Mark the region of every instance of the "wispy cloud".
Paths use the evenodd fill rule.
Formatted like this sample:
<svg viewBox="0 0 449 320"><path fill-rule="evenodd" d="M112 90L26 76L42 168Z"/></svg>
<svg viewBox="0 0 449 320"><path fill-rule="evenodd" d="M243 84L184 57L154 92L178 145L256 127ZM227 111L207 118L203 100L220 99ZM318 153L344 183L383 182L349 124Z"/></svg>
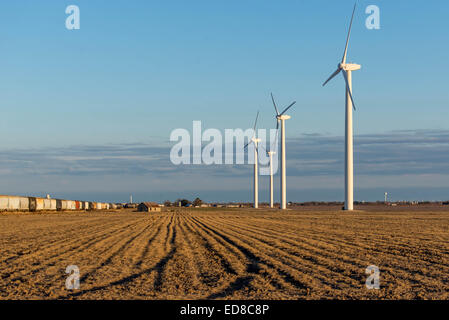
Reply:
<svg viewBox="0 0 449 320"><path fill-rule="evenodd" d="M411 131L395 131L383 134L361 135L354 137L354 154L355 170L358 174L367 175L433 174L449 174L449 131L423 130ZM332 175L342 172L344 161L344 137L336 137L317 135L306 135L289 140L289 158L293 165L289 167L289 174L301 176L314 175Z"/></svg>

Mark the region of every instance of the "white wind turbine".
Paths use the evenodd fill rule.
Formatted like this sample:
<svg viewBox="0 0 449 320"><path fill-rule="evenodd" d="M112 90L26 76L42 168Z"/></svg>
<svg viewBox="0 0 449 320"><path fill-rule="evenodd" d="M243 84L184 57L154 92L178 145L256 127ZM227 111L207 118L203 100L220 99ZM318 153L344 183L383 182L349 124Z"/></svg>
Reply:
<svg viewBox="0 0 449 320"><path fill-rule="evenodd" d="M270 176L269 185L270 183L270 189L269 187L270 193L270 208L274 208L274 200L273 193L274 195L273 188L273 157L276 153L275 151L271 151L273 150L273 146L275 146L277 142L278 130L276 132L275 140L273 143L273 145L270 145L270 150L268 151L262 146L264 145L260 145L265 151L268 156L269 156Z"/></svg>
<svg viewBox="0 0 449 320"><path fill-rule="evenodd" d="M276 153L276 152L269 150L271 151L267 151L268 156L269 154L270 168L270 208L273 208L274 206L273 193L273 165L272 167L273 159L273 155L277 154Z"/></svg>
<svg viewBox="0 0 449 320"><path fill-rule="evenodd" d="M257 138L257 136L256 127L259 114L259 112L257 112L256 119L254 125L253 132L254 132L250 142L248 142L244 147L245 150L252 142L254 145L254 208L258 209L258 144L261 140Z"/></svg>
<svg viewBox="0 0 449 320"><path fill-rule="evenodd" d="M361 69L361 65L346 62L348 47L354 15L356 7L355 3L352 15L343 56L341 61L338 65L338 69L324 82L323 86L325 86L328 82L342 71L343 76L346 84L345 94L346 98L346 110L345 133L345 206L345 210L353 210L353 135L352 112L355 107L352 94L352 72Z"/></svg>
<svg viewBox="0 0 449 320"><path fill-rule="evenodd" d="M296 103L296 100L292 103L280 113L279 113L272 93L271 95L272 100L276 113L277 124L276 128L278 131L279 126L279 122L281 122L281 189L281 202L280 209L286 209L287 205L286 196L286 159L285 136L285 120L292 118L284 113Z"/></svg>

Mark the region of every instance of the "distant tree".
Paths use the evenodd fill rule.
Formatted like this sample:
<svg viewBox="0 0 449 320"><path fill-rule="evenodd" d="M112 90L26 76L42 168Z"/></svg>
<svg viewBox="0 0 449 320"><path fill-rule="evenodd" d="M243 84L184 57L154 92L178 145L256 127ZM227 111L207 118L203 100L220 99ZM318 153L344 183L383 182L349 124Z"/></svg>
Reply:
<svg viewBox="0 0 449 320"><path fill-rule="evenodd" d="M195 206L199 206L204 202L199 198L198 197L193 201L192 205Z"/></svg>
<svg viewBox="0 0 449 320"><path fill-rule="evenodd" d="M167 201L164 201L164 206L167 207L171 207L172 205L170 201L169 200L165 200Z"/></svg>
<svg viewBox="0 0 449 320"><path fill-rule="evenodd" d="M179 202L183 208L184 207L192 203L189 200L185 199L177 199L174 205L177 206L179 205Z"/></svg>

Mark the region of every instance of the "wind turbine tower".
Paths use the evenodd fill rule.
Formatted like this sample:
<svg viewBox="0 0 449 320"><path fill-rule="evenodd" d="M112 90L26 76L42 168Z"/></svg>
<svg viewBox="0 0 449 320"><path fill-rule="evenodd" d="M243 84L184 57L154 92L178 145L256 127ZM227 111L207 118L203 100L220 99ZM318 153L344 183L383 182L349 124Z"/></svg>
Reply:
<svg viewBox="0 0 449 320"><path fill-rule="evenodd" d="M281 184L281 202L280 209L286 209L287 205L286 194L286 158L285 135L285 120L292 118L284 113L296 103L296 100L292 103L280 113L277 108L273 95L271 94L272 101L276 112L277 125L276 129L279 130L279 121L281 124Z"/></svg>
<svg viewBox="0 0 449 320"><path fill-rule="evenodd" d="M274 198L273 193L274 195L273 186L273 156L276 155L276 152L272 151L276 145L277 142L278 130L276 130L276 134L274 143L270 146L269 151L266 150L263 146L264 145L260 145L261 148L264 149L269 158L270 174L270 178L269 182L270 186L269 185L270 195L270 208L274 208Z"/></svg>
<svg viewBox="0 0 449 320"><path fill-rule="evenodd" d="M254 144L254 181L253 179L254 186L253 191L254 189L254 194L253 198L254 202L253 206L257 209L258 207L258 144L261 140L257 138L256 129L259 112L257 112L256 119L254 124L253 133L254 131L253 136L251 140L244 147L245 150L251 143Z"/></svg>
<svg viewBox="0 0 449 320"><path fill-rule="evenodd" d="M273 151L268 151L267 154L269 155L270 167L270 208L273 208L274 206L273 187L273 155L274 155L277 153Z"/></svg>
<svg viewBox="0 0 449 320"><path fill-rule="evenodd" d="M323 83L323 87L333 78L341 72L346 84L345 92L346 102L345 111L346 115L345 122L345 206L345 210L353 210L353 155L353 118L352 111L355 110L355 105L352 93L352 72L361 69L360 65L352 63L347 63L346 61L351 31L356 5L355 3L347 36L345 50L342 59L338 66L337 70Z"/></svg>

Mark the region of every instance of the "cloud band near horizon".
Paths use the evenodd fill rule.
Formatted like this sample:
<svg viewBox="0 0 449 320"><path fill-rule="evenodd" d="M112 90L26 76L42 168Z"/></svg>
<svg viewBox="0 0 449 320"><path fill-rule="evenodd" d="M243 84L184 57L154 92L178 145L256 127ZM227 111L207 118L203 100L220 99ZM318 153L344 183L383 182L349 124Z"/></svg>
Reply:
<svg viewBox="0 0 449 320"><path fill-rule="evenodd" d="M199 192L206 190L219 202L221 193L240 190L246 193L248 202L251 198L251 180L252 170L250 165L173 165L170 161L170 148L174 143L144 143L98 146L80 145L76 146L33 149L9 149L0 151L0 194L13 194L76 193L83 192L125 194L144 191L149 194L156 193L161 197L165 194ZM449 188L449 130L409 130L375 134L359 135L354 137L354 157L356 194L358 189L379 188ZM290 192L309 190L310 198L319 199L319 189L343 189L344 159L344 137L315 134L305 134L287 140L287 164L288 188ZM260 186L261 191L266 189L265 177L261 177ZM317 193L313 198L313 191Z"/></svg>

